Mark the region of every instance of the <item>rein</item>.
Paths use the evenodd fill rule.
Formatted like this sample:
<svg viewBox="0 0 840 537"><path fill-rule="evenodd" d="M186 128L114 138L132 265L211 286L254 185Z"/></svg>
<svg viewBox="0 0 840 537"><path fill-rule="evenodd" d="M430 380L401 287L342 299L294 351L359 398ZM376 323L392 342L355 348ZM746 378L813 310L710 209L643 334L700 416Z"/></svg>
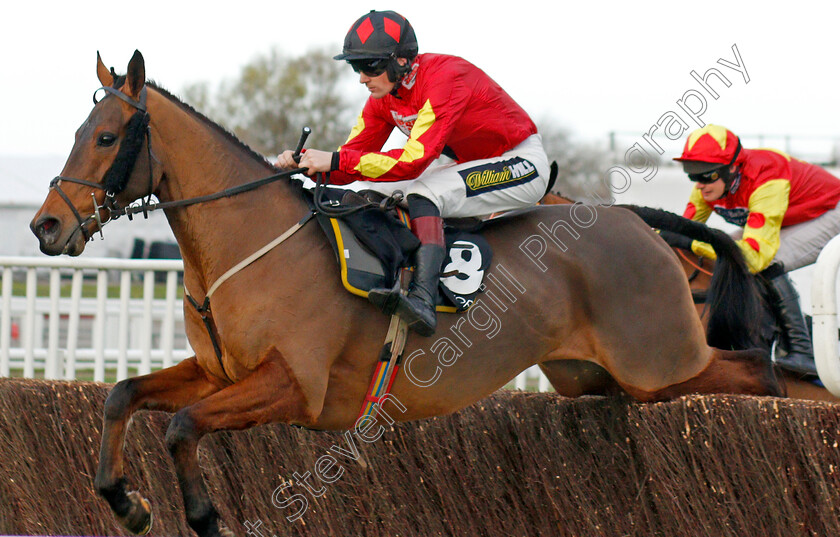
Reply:
<svg viewBox="0 0 840 537"><path fill-rule="evenodd" d="M128 216L130 220L134 214L147 211L149 212L157 210L188 206L232 196L253 190L260 187L283 178L299 173L306 168L301 168L297 169L285 171L211 194L180 200L166 202L152 203L145 206L127 206L112 212L114 220L122 216Z"/></svg>
<svg viewBox="0 0 840 537"><path fill-rule="evenodd" d="M363 210L371 208L376 208L385 212L393 210L402 201L404 196L402 191L398 190L394 191L391 195L383 199L378 203L368 201L350 206L341 206L339 202L333 202L330 200L325 200L326 186L329 182L329 172L325 173L319 173L316 174L313 202L315 212L331 218L342 218Z"/></svg>
<svg viewBox="0 0 840 537"><path fill-rule="evenodd" d="M139 156L141 140L134 139L131 147L123 145L133 133L128 133L124 139L114 163L105 175L105 180L101 183L71 177L57 176L50 182L50 189L55 190L71 210L86 241L92 240L87 227L90 222L97 222L101 237L103 225L126 215L131 221L134 214L142 212L147 219L149 213L157 210L188 206L233 196L254 190L260 187L295 174L307 172L307 168L299 168L278 173L214 193L180 200L152 203L151 198L154 189L153 162L149 116L146 106L146 86L141 89L139 100L135 100L116 88L105 86L94 92L94 104L98 103L96 96L98 91L103 90L129 104L137 110L129 124L141 124L149 163L149 178L148 193L140 198L140 204L119 207L116 198L127 186L127 181ZM340 207L324 199L329 175L318 173L314 196L314 208L288 230L228 270L211 285L200 304L185 287L185 296L201 317L210 337L216 355L223 370L222 352L213 328L210 299L219 286L235 274L262 257L294 234L318 213L334 218L346 216L361 210L374 207L385 210L395 207L402 199L402 192L397 192L378 203L369 202L351 207ZM100 206L97 201L95 192L91 193L93 200L93 213L84 219L60 186L65 181L105 192L105 199ZM305 129L295 155L299 155L309 129ZM104 221L99 214L102 209L109 211ZM136 116L140 116L138 122L133 121Z"/></svg>
<svg viewBox="0 0 840 537"><path fill-rule="evenodd" d="M126 177L113 182L121 184L121 188L110 189L106 184L71 177L57 176L50 182L50 189L55 190L71 210L86 241L90 241L92 237L87 228L88 224L97 222L101 238L104 225L123 216L127 216L131 221L135 214L142 212L146 219L152 211L188 206L233 196L256 189L264 185L295 174L306 172L305 168L285 171L215 193L181 200L152 203L151 198L154 189L152 163L154 159L151 148L150 128L148 120L149 116L146 105L146 86L141 89L139 100L135 100L116 88L104 86L94 92L94 104L98 103L97 92L103 90L129 104L145 117L144 134L149 162L149 178L148 193L141 197L141 203L119 207L115 197L125 189L125 182L139 156L139 152L135 153L126 166ZM61 182L67 182L105 191L105 199L101 205L97 202L95 192L91 194L93 201L93 213L84 219L61 187ZM101 219L100 210L107 210L107 217ZM106 174L107 178L111 173L113 167Z"/></svg>
<svg viewBox="0 0 840 537"><path fill-rule="evenodd" d="M701 273L711 277L713 273L703 268L701 264L697 264L686 256L682 249L677 249L678 255L687 263L695 269L693 273L688 277L688 281L691 282Z"/></svg>
<svg viewBox="0 0 840 537"><path fill-rule="evenodd" d="M88 242L92 238L86 226L92 222L97 222L101 236L104 225L123 216L127 216L131 220L134 214L142 212L146 219L152 211L188 206L233 196L256 189L272 182L297 174L306 172L307 168L299 168L280 172L266 177L210 194L186 199L154 203L150 202L154 187L152 164L153 158L151 146L149 119L146 103L146 87L141 88L139 100L135 100L114 87L103 86L94 92L93 103L98 104L97 92L103 90L134 107L144 118L143 127L149 164L149 178L148 193L140 199L142 203L123 207L118 206L116 198L126 187L127 176L131 173L139 155L139 151L133 154L125 166L125 176L114 180L108 179L104 184L77 178L57 176L50 182L50 189L55 190L70 208L78 223L78 227ZM323 199L329 174L317 173L314 200L315 211L329 217L343 217L368 208L377 207L383 210L391 210L402 200L402 193L398 191L378 204L370 202L350 207L338 207ZM60 186L61 182L73 183L105 191L105 200L99 205L93 192L93 213L84 219ZM305 128L296 152L298 156L310 130ZM99 212L104 209L108 211L107 217L102 219ZM106 173L106 178L111 177L114 165ZM120 185L109 189L109 185Z"/></svg>

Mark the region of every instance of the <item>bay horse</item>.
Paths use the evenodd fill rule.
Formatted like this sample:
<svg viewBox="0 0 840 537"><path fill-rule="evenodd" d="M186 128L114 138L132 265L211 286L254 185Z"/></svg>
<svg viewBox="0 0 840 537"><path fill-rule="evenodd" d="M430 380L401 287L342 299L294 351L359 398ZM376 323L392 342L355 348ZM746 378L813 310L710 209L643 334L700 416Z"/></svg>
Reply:
<svg viewBox="0 0 840 537"><path fill-rule="evenodd" d="M195 355L171 367L116 383L105 402L103 434L95 486L127 530L145 534L151 527L150 503L137 492L128 492L122 446L131 415L142 408L174 413L164 440L173 460L189 525L202 537L232 535L210 501L197 459L197 444L207 434L221 430L239 430L275 421L323 430L360 429L356 419L380 353L388 321L370 303L343 290L331 246L317 225L304 225L311 211L295 181L274 181L252 190L240 188L278 171L225 130L147 79L143 56L136 50L123 77L107 69L97 53L97 74L103 94L79 129L66 163L30 224L45 255L81 255L90 236L138 199L144 211L163 206L184 261L186 332ZM408 339L402 372L391 389L393 408L379 414L399 421L414 420L454 412L494 392L530 365L540 364L558 393L569 396L619 391L642 401L664 400L690 393L780 394L778 385L761 352L721 350L708 346L683 273L669 247L632 211L575 205L536 208L488 223L483 235L494 250L494 263L486 272L487 288L471 309L461 315L441 315L435 337ZM279 237L282 243L216 287L228 270ZM191 302L199 304L212 289L212 306L198 310ZM230 197L215 194L238 190Z"/></svg>
<svg viewBox="0 0 840 537"><path fill-rule="evenodd" d="M717 308L710 302L739 303L738 295L743 283L724 289L715 289L716 282L730 277L745 278L747 273L740 270L731 270L732 256L738 252L731 247L723 244L729 241L718 234L714 247L720 258L716 260L702 257L689 250L675 246L671 246L685 274L694 298L697 312L708 332L710 317ZM764 290L765 286L760 276L752 275L759 292L743 295L747 302L742 304L737 318L728 318L723 329L737 332L750 322L763 327L751 334L751 343L770 354L779 334L778 327L772 328L775 322L775 315ZM781 382L785 395L790 398L820 401L840 402L840 397L835 396L825 388L804 379L798 374L779 368L775 371ZM689 228L699 229L708 228L705 224L691 222L675 214L664 211L646 209L646 213L641 215L649 225L703 241L696 231L692 232ZM540 202L548 205L573 203L573 201L550 191ZM743 316L744 309L753 312ZM731 268L722 270L722 264Z"/></svg>
<svg viewBox="0 0 840 537"><path fill-rule="evenodd" d="M705 323L708 317L708 309L705 302L706 294L715 271L716 264L715 260L704 258L689 250L673 247L678 256L695 298L696 306L701 318ZM781 381L786 396L790 398L820 401L840 402L840 399L825 388L807 380L802 379L801 375L779 368L777 374ZM761 316L765 319L761 322L768 327L758 338L759 347L769 353L779 336L779 328L775 326L775 315L768 299L762 293L761 308Z"/></svg>
<svg viewBox="0 0 840 537"><path fill-rule="evenodd" d="M710 264L708 260L699 259L693 263L680 249L672 247L686 274L694 302L698 303L697 295L702 295L702 301L697 309L707 335L707 343L712 346L723 346L737 350L745 350L756 346L769 352L764 335L758 329L760 317L764 314L762 288L749 271L740 249L732 238L723 232L664 210L640 206L626 205L621 207L634 212L652 228L658 231L666 231L709 243L718 254L718 262L713 270L703 269L703 263ZM548 191L539 203L545 205L558 205L573 204L572 200ZM698 270L703 272L706 278L695 281Z"/></svg>

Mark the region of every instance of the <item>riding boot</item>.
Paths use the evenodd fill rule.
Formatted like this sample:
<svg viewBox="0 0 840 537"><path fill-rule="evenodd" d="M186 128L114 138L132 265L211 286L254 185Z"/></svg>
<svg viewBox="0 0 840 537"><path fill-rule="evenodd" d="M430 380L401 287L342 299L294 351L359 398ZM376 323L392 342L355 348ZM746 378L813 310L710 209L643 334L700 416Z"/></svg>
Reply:
<svg viewBox="0 0 840 537"><path fill-rule="evenodd" d="M786 347L787 353L783 355L777 354L775 361L782 368L799 374L817 376L817 372L810 335L800 307L798 294L787 274L784 273L770 280L777 296L773 298L782 331L782 340L787 343Z"/></svg>
<svg viewBox="0 0 840 537"><path fill-rule="evenodd" d="M434 215L412 219L412 229L421 241L421 245L414 254L415 266L412 282L407 295L401 293L398 288L390 289L372 289L368 295L368 300L388 315L397 314L406 322L409 327L422 336L431 336L436 328L436 306L441 269L446 253L444 244L442 219Z"/></svg>

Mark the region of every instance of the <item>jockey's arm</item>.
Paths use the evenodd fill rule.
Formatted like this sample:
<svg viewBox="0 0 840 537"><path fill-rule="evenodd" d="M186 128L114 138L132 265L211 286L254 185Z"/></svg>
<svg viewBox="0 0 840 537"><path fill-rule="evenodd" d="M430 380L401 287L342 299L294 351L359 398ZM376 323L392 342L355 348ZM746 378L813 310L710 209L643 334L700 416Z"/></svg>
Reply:
<svg viewBox="0 0 840 537"><path fill-rule="evenodd" d="M347 180L344 173L338 171L340 156L338 151L326 151L311 149L305 149L301 152L299 164L293 160L294 151L286 150L278 155L274 165L283 169L307 168L307 175L311 176L319 172L336 172L331 182L337 185L346 184L359 178L358 177ZM389 137L393 127L370 110L371 106L367 105L359 115L357 121L346 142L339 150L344 148L361 149L372 151L382 147Z"/></svg>
<svg viewBox="0 0 840 537"><path fill-rule="evenodd" d="M690 195L689 201L684 212L683 217L702 223L706 222L712 213L712 209L703 198L699 189L693 188Z"/></svg>
<svg viewBox="0 0 840 537"><path fill-rule="evenodd" d="M440 156L460 117L467 112L472 92L461 73L455 73L427 88L422 104L417 111L406 142L402 147L386 151L372 150L369 144L361 144L356 141L386 121L377 114L369 114L375 123L368 120L367 109L375 111L377 104L369 104L345 145L340 148L339 172L330 183L339 184L357 180L388 182L413 179L420 175L432 162Z"/></svg>
<svg viewBox="0 0 840 537"><path fill-rule="evenodd" d="M780 232L783 219L788 207L790 186L790 181L783 179L775 179L765 183L755 190L750 197L748 205L749 213L742 238L736 241L743 253L749 269L752 273L757 273L768 267L772 262L780 246ZM701 256L712 258L716 257L714 251L709 244L697 241L692 244L692 251Z"/></svg>

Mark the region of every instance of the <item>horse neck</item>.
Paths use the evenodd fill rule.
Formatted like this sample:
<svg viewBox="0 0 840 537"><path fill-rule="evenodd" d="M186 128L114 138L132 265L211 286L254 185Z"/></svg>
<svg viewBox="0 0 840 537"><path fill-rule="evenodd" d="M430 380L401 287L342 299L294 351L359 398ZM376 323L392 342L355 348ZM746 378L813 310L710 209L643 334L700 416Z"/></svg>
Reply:
<svg viewBox="0 0 840 537"><path fill-rule="evenodd" d="M297 222L307 211L303 198L282 178L274 183L228 198L165 210L166 215L180 248L187 272L195 272L200 285L207 285L237 262L248 256ZM276 173L267 163L221 130L213 127L208 121L162 95L150 92L149 98L152 132L152 148L163 169L164 177L156 194L162 202L189 199L219 192Z"/></svg>

